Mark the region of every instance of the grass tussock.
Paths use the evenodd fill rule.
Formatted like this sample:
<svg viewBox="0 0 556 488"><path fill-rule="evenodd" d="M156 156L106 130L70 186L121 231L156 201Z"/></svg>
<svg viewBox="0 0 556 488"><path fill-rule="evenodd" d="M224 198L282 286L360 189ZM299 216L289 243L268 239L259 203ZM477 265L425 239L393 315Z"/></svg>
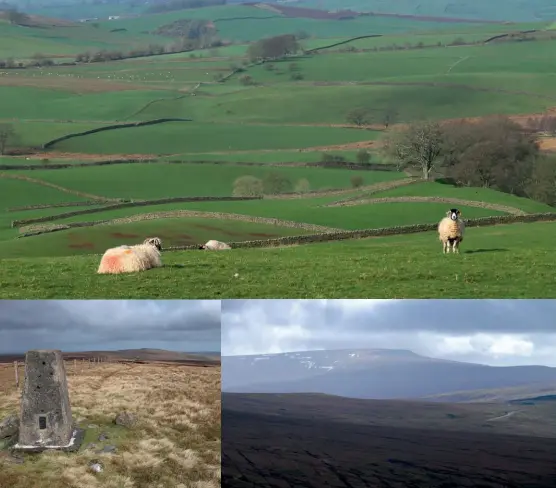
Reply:
<svg viewBox="0 0 556 488"><path fill-rule="evenodd" d="M95 365L70 362L66 365L74 420L81 427L87 429L82 448L76 453L46 452L39 455L26 455L23 465L11 464L0 456L0 487L21 488L147 488L215 488L220 486L220 368L212 367L205 368L156 364L127 365L107 363ZM15 386L13 365L1 365L0 370L0 417L18 411L20 394ZM137 424L129 429L114 424L114 417L123 410L137 415ZM99 460L104 466L103 473L95 474L87 468L91 460ZM104 444L117 447L116 453L96 453ZM100 443L98 437L102 432L109 437ZM86 449L90 442L96 444L96 449Z"/></svg>

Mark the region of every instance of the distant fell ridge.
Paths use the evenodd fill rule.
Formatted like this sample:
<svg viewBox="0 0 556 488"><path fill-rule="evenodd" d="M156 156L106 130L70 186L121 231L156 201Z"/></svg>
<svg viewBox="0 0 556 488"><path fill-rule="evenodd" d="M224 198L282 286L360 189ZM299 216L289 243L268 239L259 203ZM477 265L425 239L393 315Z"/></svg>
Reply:
<svg viewBox="0 0 556 488"><path fill-rule="evenodd" d="M63 351L63 355L64 359L84 359L96 357L103 357L112 360L135 360L151 362L168 362L210 364L220 364L220 354L216 352L180 352L157 349L144 348L142 349L131 349L111 351L77 351L75 352ZM24 353L15 353L11 354L0 355L0 362L24 361Z"/></svg>
<svg viewBox="0 0 556 488"><path fill-rule="evenodd" d="M497 367L425 357L408 350L373 349L342 349L342 350L308 351L274 354L222 357L222 390L227 392L248 393L319 393L365 399L411 399L457 392L457 396L444 401L468 401L465 391L494 390L513 387L525 387L525 394L519 393L523 397L528 395L527 386L534 385L536 396L543 384L553 386L556 381L556 368L534 366ZM440 396L434 401L443 401Z"/></svg>

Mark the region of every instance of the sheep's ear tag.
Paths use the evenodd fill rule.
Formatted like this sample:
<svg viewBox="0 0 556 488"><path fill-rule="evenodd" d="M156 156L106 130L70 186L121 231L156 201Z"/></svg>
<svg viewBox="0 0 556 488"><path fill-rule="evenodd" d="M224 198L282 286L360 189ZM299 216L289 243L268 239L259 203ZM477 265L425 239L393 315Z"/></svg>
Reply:
<svg viewBox="0 0 556 488"><path fill-rule="evenodd" d="M128 249L123 252L126 254L131 254L133 251L130 249Z"/></svg>

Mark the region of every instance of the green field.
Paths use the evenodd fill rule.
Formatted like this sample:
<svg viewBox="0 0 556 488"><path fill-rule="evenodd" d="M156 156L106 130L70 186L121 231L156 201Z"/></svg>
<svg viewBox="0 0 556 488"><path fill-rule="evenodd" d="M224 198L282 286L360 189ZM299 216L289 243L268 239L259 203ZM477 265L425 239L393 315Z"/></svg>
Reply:
<svg viewBox="0 0 556 488"><path fill-rule="evenodd" d="M90 167L58 170L33 170L32 177L68 188L111 198L140 199L156 199L183 196L231 196L234 179L247 175L263 178L271 172L285 176L293 183L301 179L307 179L312 190L320 190L333 188L340 189L351 188L350 177L359 174L363 179L363 184L368 185L401 178L402 174L396 172L360 171L349 171L338 169L300 168L293 167L273 168L255 167L235 165L187 164L160 164L140 164ZM14 172L22 175L29 172ZM218 178L211 178L217 172Z"/></svg>
<svg viewBox="0 0 556 488"><path fill-rule="evenodd" d="M491 0L487 2L480 2L476 0L464 0L456 3L450 0L429 0L425 2L417 0L403 0L392 3L381 0L351 0L348 7L357 11L367 11L408 15L415 15L445 17L465 18L483 20L514 21L512 22L535 21L542 19L552 20L556 14L556 6L552 0L539 0L529 3L518 0ZM318 6L325 9L336 9L348 6L343 2L341 3L337 0L300 0L298 6L314 8Z"/></svg>
<svg viewBox="0 0 556 488"><path fill-rule="evenodd" d="M376 133L352 129L338 129L327 127L307 127L281 126L277 128L270 126L253 126L229 124L209 124L182 122L172 122L150 126L117 129L69 139L55 144L52 149L67 152L76 152L98 154L125 154L136 153L166 155L183 153L184 151L201 153L213 150L224 151L259 150L267 149L272 150L290 149L325 145L329 143L340 144L367 140L376 137Z"/></svg>
<svg viewBox="0 0 556 488"><path fill-rule="evenodd" d="M130 50L137 47L144 47L153 42L160 42L165 39L158 36L142 33L130 35L97 28L89 24L77 24L70 26L52 26L36 28L22 28L16 25L12 25L0 19L0 59L11 57L18 59L28 59L38 53L54 58L65 56L71 57L78 53L89 51L98 51L104 49L110 50L115 49Z"/></svg>
<svg viewBox="0 0 556 488"><path fill-rule="evenodd" d="M239 250L224 253L170 252L163 256L166 267L137 275L105 276L94 274L101 256L79 256L59 258L4 259L0 285L6 298L161 298L328 298L553 298L555 289L554 281L553 238L556 228L554 223L525 224L469 229L468 242L462 249L462 255L443 255L435 233L358 240L275 249Z"/></svg>
<svg viewBox="0 0 556 488"><path fill-rule="evenodd" d="M230 46L110 62L0 71L1 124L12 124L17 136L7 148L27 148L29 154L0 156L0 163L19 167L0 171L0 253L3 271L0 284L7 297L131 297L431 297L548 296L551 279L549 252L554 224L519 224L469 229L461 256L443 256L435 233L356 240L269 249L239 249L226 253L162 252L166 267L140 276L100 277L95 274L99 256L107 247L138 242L156 234L166 247L196 244L212 239L235 242L340 230L373 229L438 222L449 208L456 205L467 219L514 214L555 212L552 206L485 188L457 187L435 181L415 183L404 172L304 166L334 154L354 163L361 146L371 151L371 162L382 163L381 139L390 129L383 128L384 113L394 112L396 121L540 113L556 106L554 40L547 34L533 42L481 42L496 34L532 28L544 29L547 23L510 25L450 23L372 16L345 21L290 18L253 6L223 6L151 15L63 27L25 28L0 23L0 40L14 39L13 57L25 59L40 51L60 60L86 50L125 49L175 41L148 33L181 17L213 20L221 38L236 42ZM260 200L182 202L109 209L102 199L150 200L174 197L229 197L237 178L250 175L266 181L272 173L288 179L290 195L266 195ZM262 65L250 65L246 58L249 42L268 35L305 31L310 37L301 41L305 50L323 47L364 34L385 34ZM113 129L66 139L41 150L43 144L63 136L115 124L143 122L168 118L189 120ZM50 164L151 157L156 162L48 169ZM373 130L346 127L346 113L360 106L370 111ZM541 269L537 285L526 285L536 268ZM240 66L244 69L222 82L215 81ZM7 209L38 204L47 208ZM448 46L456 40L474 45ZM23 237L24 233L38 231L42 234ZM48 222L31 222L48 216ZM90 200L93 205L75 205Z"/></svg>

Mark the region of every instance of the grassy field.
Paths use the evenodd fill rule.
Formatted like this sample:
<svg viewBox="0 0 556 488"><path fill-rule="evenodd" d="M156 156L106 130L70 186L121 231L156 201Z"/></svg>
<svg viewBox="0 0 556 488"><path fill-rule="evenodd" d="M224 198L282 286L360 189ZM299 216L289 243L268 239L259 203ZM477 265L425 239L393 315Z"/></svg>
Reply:
<svg viewBox="0 0 556 488"><path fill-rule="evenodd" d="M556 227L554 223L508 225L470 229L460 255L443 255L435 233L358 240L272 249L236 250L228 253L170 252L162 256L166 267L137 275L117 276L95 275L95 270L99 262L100 256L76 256L63 258L5 259L0 284L5 298L152 298L346 298L554 298L553 237ZM272 279L267 275L272 269Z"/></svg>
<svg viewBox="0 0 556 488"><path fill-rule="evenodd" d="M78 452L70 454L55 451L36 455L25 455L23 464L13 464L0 455L0 486L19 488L40 488L46 485L71 488L117 488L126 487L147 488L156 483L160 486L176 486L180 483L211 488L220 486L220 367L197 367L155 364L119 364L103 363L85 367L79 364L76 370L71 360L67 365L68 383L74 420L78 426L86 430L84 442ZM0 418L15 412L19 408L20 393L13 384L13 365L1 365L0 372L1 383ZM115 416L124 410L137 415L137 425L129 429L114 424ZM95 474L88 470L88 462L97 459L104 465L103 473ZM89 446L92 442L98 450L110 445L116 448L115 453L99 454ZM100 434L105 434L107 440L99 441Z"/></svg>
<svg viewBox="0 0 556 488"><path fill-rule="evenodd" d="M72 169L52 170L34 170L32 176L43 181L80 191L112 198L151 199L185 196L232 196L233 182L239 177L247 175L263 178L271 173L282 175L294 183L301 179L307 179L311 190L320 190L332 188L346 189L351 187L350 178L355 175L363 177L363 184L368 185L402 178L404 174L395 172L363 171L349 171L338 169L291 167L274 168L233 165L187 164L169 164L159 163L88 167ZM10 173L28 175L28 172L18 171ZM210 179L213 174L218 172L218 179ZM133 175L130 185L129 175Z"/></svg>
<svg viewBox="0 0 556 488"><path fill-rule="evenodd" d="M552 20L556 14L556 9L553 0L539 0L531 4L522 2L518 0L492 0L487 3L474 0L466 0L459 2L455 2L447 0L430 0L425 3L417 0L404 0L393 3L382 0L351 0L348 7L357 11L366 11L412 15L465 18L481 20L491 20L520 22L527 21L536 21L540 19ZM344 3L337 0L301 0L297 5L305 7L316 8L320 6L326 9L337 9L347 7Z"/></svg>
<svg viewBox="0 0 556 488"><path fill-rule="evenodd" d="M318 20L307 18L298 18L286 17L277 12L252 6L238 6L228 5L222 6L183 10L133 18L120 19L111 21L101 22L101 28L125 28L130 34L137 34L154 31L159 27L170 23L181 18L188 18L214 21L220 37L227 40L242 42L256 40L263 37L303 31L316 38L323 38L364 35L439 30L467 27L473 22L465 22L449 25L441 22L429 21L416 22L410 19L396 18L388 18L362 17L340 21L336 20Z"/></svg>
<svg viewBox="0 0 556 488"><path fill-rule="evenodd" d="M78 53L106 49L110 50L115 49L130 50L137 47L144 47L154 42L168 41L169 40L154 35L143 33L131 34L96 28L90 24L76 24L72 25L31 27L24 28L9 23L0 19L0 59L11 57L19 60L28 59L38 53L50 58L71 57Z"/></svg>
<svg viewBox="0 0 556 488"><path fill-rule="evenodd" d="M69 139L55 144L52 148L57 151L99 154L125 154L136 153L165 155L182 153L186 151L193 152L253 150L277 150L351 143L376 138L377 132L364 131L348 128L340 129L329 127L263 126L249 125L178 122L170 122L151 126L117 129Z"/></svg>
<svg viewBox="0 0 556 488"><path fill-rule="evenodd" d="M210 221L204 218L169 218L163 219L131 223L96 226L92 228L79 228L67 231L57 232L29 238L17 242L12 240L0 242L0 249L4 257L50 257L102 253L108 248L134 241L141 242L147 235L160 237L166 247L204 244L210 239L225 241L235 241L267 239L292 235L302 235L310 233L303 229L256 223L215 219Z"/></svg>

